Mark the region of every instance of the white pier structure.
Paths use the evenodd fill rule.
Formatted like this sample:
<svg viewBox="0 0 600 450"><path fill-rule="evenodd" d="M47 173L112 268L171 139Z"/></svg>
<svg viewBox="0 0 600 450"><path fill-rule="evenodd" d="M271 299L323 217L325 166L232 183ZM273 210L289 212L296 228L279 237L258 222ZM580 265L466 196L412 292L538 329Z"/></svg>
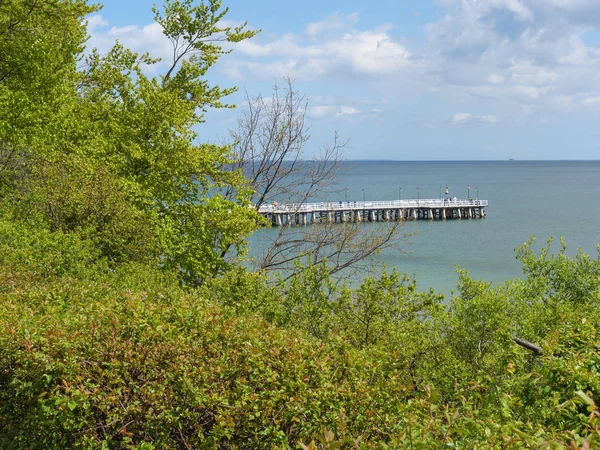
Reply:
<svg viewBox="0 0 600 450"><path fill-rule="evenodd" d="M409 220L437 220L485 218L485 209L488 205L488 200L432 199L410 199L408 200L352 202L330 202L295 204L266 204L261 206L258 212L276 226L291 225L303 225L320 223L349 222L367 222Z"/></svg>

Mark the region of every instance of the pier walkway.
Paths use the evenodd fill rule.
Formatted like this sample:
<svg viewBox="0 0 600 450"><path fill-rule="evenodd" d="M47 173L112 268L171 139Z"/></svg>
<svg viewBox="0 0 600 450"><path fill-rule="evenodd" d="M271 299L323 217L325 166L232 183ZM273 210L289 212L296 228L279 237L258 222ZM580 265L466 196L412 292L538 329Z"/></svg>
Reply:
<svg viewBox="0 0 600 450"><path fill-rule="evenodd" d="M346 222L413 220L433 220L485 218L485 209L488 205L488 200L418 199L406 199L408 200L349 202L330 202L295 204L266 204L261 206L258 212L277 226L288 225L303 225L321 223Z"/></svg>

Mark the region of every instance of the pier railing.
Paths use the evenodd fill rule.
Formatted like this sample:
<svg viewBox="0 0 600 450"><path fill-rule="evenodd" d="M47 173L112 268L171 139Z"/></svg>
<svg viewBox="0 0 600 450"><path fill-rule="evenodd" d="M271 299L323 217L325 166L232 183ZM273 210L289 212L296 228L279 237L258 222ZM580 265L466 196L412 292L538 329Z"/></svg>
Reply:
<svg viewBox="0 0 600 450"><path fill-rule="evenodd" d="M267 204L261 205L258 212L262 214L326 212L335 211L354 211L373 210L396 209L433 208L455 208L484 207L488 206L488 200L442 199L408 199L406 200L382 201L347 201L293 204Z"/></svg>

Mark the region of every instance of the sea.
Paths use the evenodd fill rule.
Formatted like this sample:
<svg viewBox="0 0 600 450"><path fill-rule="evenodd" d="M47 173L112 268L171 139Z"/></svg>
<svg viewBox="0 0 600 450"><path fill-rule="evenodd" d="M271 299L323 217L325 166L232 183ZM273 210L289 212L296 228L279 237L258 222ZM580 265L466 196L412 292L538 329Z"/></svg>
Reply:
<svg viewBox="0 0 600 450"><path fill-rule="evenodd" d="M401 232L411 234L401 250L384 251L374 257L373 271L394 268L416 279L419 290L433 289L448 296L457 289L457 268L467 269L472 277L497 284L512 278L523 276L521 263L515 258L515 249L531 237L536 236L534 248L540 249L550 237L556 238L552 248L557 252L559 237L564 237L570 255L575 255L578 249L597 257L598 253L596 246L600 243L600 161L512 161L345 161L338 173L337 192L322 201L379 201L416 198L424 199L445 197L448 188L449 197L481 199L490 201L484 219L433 221L412 221L404 224ZM275 229L261 229L251 238L251 245L256 252L276 236ZM375 224L365 223L361 226L369 227ZM361 282L355 279L351 283Z"/></svg>

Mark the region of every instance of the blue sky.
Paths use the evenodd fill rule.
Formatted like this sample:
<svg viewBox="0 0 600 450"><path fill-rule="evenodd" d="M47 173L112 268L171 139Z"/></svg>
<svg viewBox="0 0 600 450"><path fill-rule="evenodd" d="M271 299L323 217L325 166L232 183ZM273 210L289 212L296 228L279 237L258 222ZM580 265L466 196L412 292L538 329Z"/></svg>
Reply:
<svg viewBox="0 0 600 450"><path fill-rule="evenodd" d="M244 93L270 95L272 85L287 75L295 80L294 87L308 98L307 121L312 131L306 155L316 154L322 144L330 140L336 130L349 141L344 154L349 159L439 160L484 159L599 159L600 151L600 0L380 0L376 2L344 0L288 2L259 0L225 0L223 5L231 7L226 20L236 23L247 21L250 28L263 30L256 38L239 44L208 73L209 81L222 86L237 86L241 89L230 101L243 106ZM154 55L167 57L170 48L157 25L153 25L152 0L105 0L103 11L89 18L92 45L105 52L116 38L136 51L149 51ZM225 141L241 110L211 111L199 131L205 141Z"/></svg>

